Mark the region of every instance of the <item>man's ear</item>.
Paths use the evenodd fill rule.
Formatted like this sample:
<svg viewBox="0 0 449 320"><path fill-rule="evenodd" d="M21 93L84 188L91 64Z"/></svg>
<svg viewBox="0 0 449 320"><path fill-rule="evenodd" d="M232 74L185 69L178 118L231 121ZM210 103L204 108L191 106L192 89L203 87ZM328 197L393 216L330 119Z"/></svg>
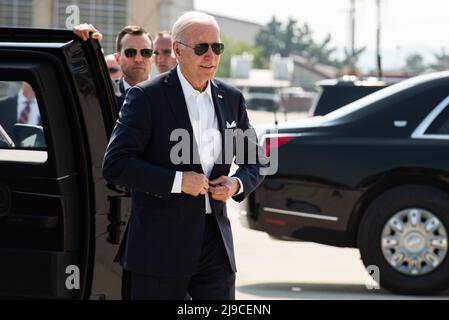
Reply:
<svg viewBox="0 0 449 320"><path fill-rule="evenodd" d="M119 53L115 52L114 55L116 61L119 62Z"/></svg>
<svg viewBox="0 0 449 320"><path fill-rule="evenodd" d="M175 58L178 58L180 54L179 44L175 42L173 44L173 51L175 54Z"/></svg>

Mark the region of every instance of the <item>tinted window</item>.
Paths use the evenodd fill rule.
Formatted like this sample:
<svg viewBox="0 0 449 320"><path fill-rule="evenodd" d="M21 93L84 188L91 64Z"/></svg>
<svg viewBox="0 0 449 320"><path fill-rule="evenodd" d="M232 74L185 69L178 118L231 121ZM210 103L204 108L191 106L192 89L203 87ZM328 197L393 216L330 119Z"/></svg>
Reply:
<svg viewBox="0 0 449 320"><path fill-rule="evenodd" d="M449 108L447 105L446 107L438 116L433 122L429 128L426 132L428 134L434 134L449 135Z"/></svg>
<svg viewBox="0 0 449 320"><path fill-rule="evenodd" d="M326 115L325 119L331 121L344 118L358 118L370 115L375 112L380 108L388 107L392 103L402 108L408 104L397 103L401 101L404 102L409 101L411 105L420 107L415 98L419 97L426 101L425 107L434 107L444 98L444 94L449 92L447 89L448 77L449 73L441 74L429 74L409 79L387 87L347 105ZM432 91L438 91L438 97L434 96L435 92ZM434 81L438 81L438 84L434 84ZM423 94L428 98L426 100ZM433 100L439 100L435 103ZM409 109L402 109L407 111ZM428 102L432 99L431 103Z"/></svg>
<svg viewBox="0 0 449 320"><path fill-rule="evenodd" d="M0 84L0 148L9 149L22 149L45 150L46 147L41 115L35 92L31 85L27 82L3 81Z"/></svg>
<svg viewBox="0 0 449 320"><path fill-rule="evenodd" d="M272 99L256 98L252 98L254 99L248 99L247 102L247 107L250 109L263 109L272 110L277 109L277 102Z"/></svg>
<svg viewBox="0 0 449 320"><path fill-rule="evenodd" d="M250 87L248 90L249 93L264 93L273 94L277 93L277 89L273 87Z"/></svg>
<svg viewBox="0 0 449 320"><path fill-rule="evenodd" d="M313 110L313 115L324 115L354 101L385 87L382 86L345 86L337 85L335 86L325 86L320 88L320 93L316 100L316 104Z"/></svg>

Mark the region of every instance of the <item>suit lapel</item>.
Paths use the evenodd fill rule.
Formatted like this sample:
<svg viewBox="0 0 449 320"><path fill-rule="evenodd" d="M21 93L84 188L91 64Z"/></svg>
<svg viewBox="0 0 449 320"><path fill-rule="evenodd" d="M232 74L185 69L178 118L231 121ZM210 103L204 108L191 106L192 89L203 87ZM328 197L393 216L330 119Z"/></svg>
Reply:
<svg viewBox="0 0 449 320"><path fill-rule="evenodd" d="M218 159L221 159L221 164L224 164L224 155L223 151L225 146L225 113L224 115L225 110L226 100L225 91L221 90L219 86L216 82L212 80L211 83L211 92L215 111L217 118L218 123L221 136L222 144L221 152ZM211 171L210 178L213 179L218 178L221 165L216 163Z"/></svg>
<svg viewBox="0 0 449 320"><path fill-rule="evenodd" d="M225 123L225 117L224 113L225 107L225 92L219 88L219 87L216 82L212 80L211 83L211 92L214 106L219 126L220 134L221 132L222 138L224 135Z"/></svg>
<svg viewBox="0 0 449 320"><path fill-rule="evenodd" d="M121 96L124 96L125 94L124 82L124 78L122 78L124 77L120 78L119 83L119 90L121 94Z"/></svg>

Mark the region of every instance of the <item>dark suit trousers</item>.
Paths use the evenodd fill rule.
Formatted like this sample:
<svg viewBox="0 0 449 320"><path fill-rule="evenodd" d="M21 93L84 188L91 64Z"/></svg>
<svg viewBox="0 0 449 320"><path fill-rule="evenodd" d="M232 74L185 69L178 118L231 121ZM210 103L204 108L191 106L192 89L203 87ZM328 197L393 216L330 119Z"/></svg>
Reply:
<svg viewBox="0 0 449 320"><path fill-rule="evenodd" d="M131 273L131 293L132 299L139 300L184 300L188 295L195 300L235 300L235 275L231 268L215 216L209 213L206 217L205 229L200 260L197 271L193 276L180 278L174 277L165 277L144 275L135 273Z"/></svg>

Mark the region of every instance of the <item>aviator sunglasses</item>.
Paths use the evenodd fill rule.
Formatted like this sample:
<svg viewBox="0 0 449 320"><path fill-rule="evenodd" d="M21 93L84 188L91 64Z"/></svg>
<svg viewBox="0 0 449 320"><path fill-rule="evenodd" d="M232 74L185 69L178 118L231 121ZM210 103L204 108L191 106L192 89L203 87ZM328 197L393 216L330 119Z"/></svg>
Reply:
<svg viewBox="0 0 449 320"><path fill-rule="evenodd" d="M109 73L115 73L119 71L121 71L117 68L113 67L109 67L108 69Z"/></svg>
<svg viewBox="0 0 449 320"><path fill-rule="evenodd" d="M131 58L135 56L136 56L138 50L134 48L129 48L124 50L124 53L127 58ZM146 58L150 58L153 54L153 50L148 48L144 48L146 49L140 49L140 53L142 57Z"/></svg>
<svg viewBox="0 0 449 320"><path fill-rule="evenodd" d="M190 46L186 44L179 41L177 41L177 42L194 50L194 52L197 56L201 56L207 52L210 46L215 54L218 55L222 54L224 50L224 44L222 43L214 43L209 45L208 43L201 43L194 46Z"/></svg>

